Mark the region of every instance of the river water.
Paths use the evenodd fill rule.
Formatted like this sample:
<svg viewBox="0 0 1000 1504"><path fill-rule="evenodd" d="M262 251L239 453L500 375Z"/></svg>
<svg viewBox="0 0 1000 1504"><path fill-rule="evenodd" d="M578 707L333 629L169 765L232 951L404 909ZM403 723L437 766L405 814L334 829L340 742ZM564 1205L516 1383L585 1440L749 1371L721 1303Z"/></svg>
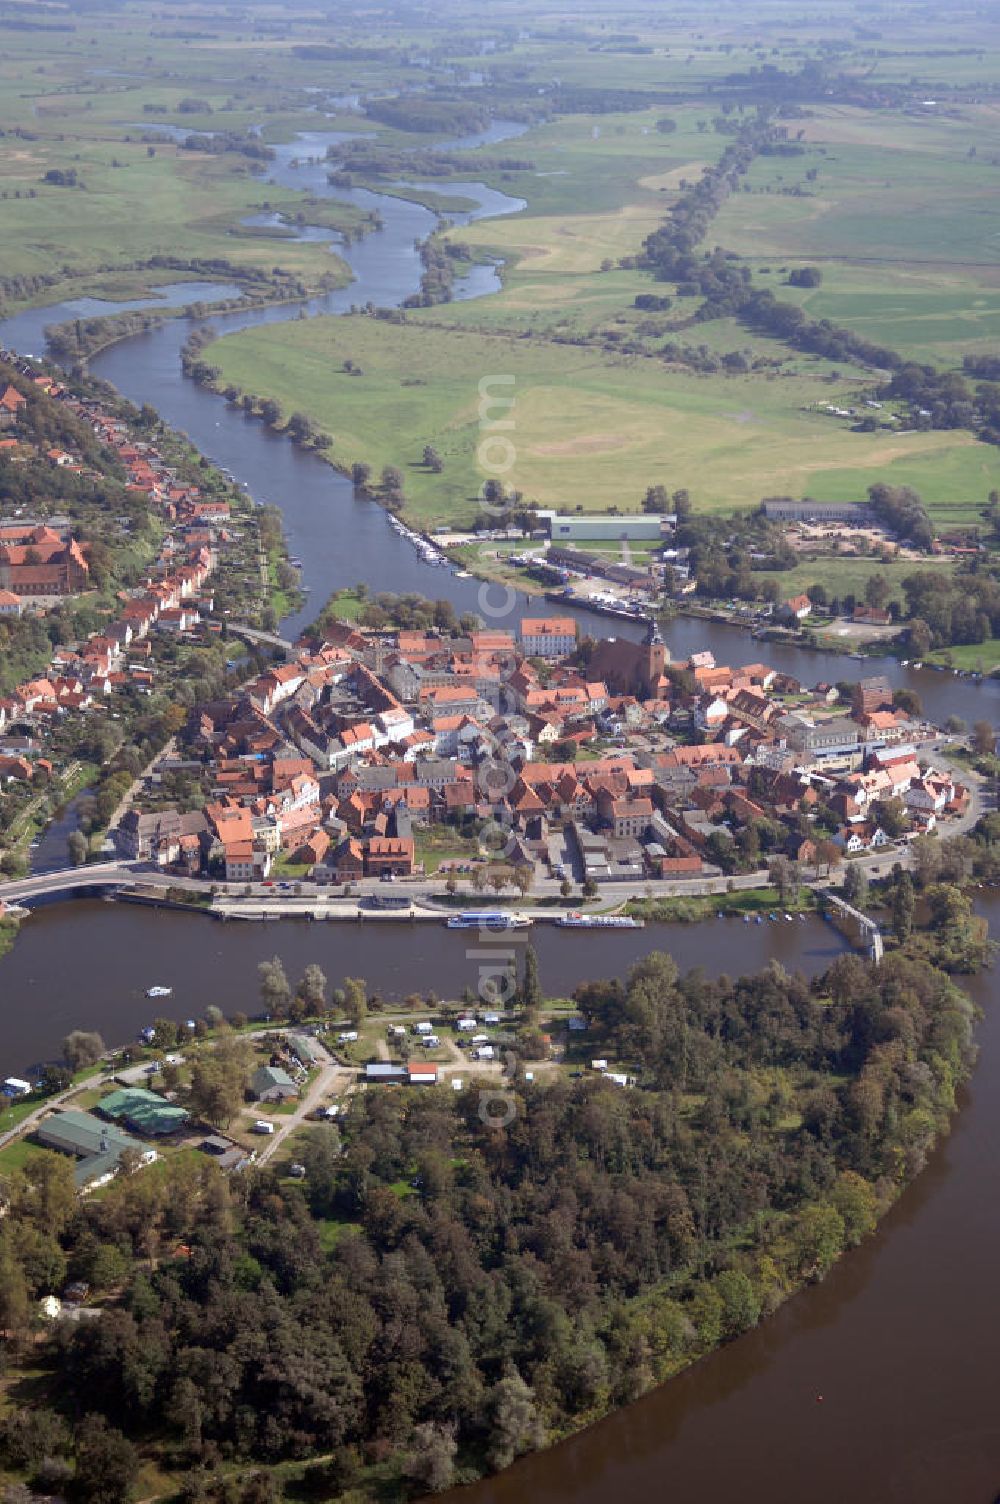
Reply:
<svg viewBox="0 0 1000 1504"><path fill-rule="evenodd" d="M982 1056L950 1136L870 1240L839 1262L824 1283L793 1298L763 1325L633 1405L556 1448L527 1458L497 1478L448 1496L449 1504L601 1504L628 1499L633 1504L893 1504L993 1504L1000 1494L1000 1394L996 1358L1000 1330L996 1262L1000 1238L1000 1019L993 976L982 975L968 985L986 1015L979 1031ZM979 908L995 923L1000 919L1000 897Z"/></svg>
<svg viewBox="0 0 1000 1504"><path fill-rule="evenodd" d="M192 325L182 318L113 346L93 359L90 368L139 405L146 401L248 487L257 500L276 503L283 511L291 555L303 560L302 581L309 594L306 605L282 624L288 635L302 630L332 591L363 580L374 589L448 598L459 611L477 611L491 625L506 626L538 607L521 594L510 600L502 588L457 578L450 569L428 565L389 525L379 505L357 497L349 481L317 456L300 449L183 376L178 356ZM419 286L421 266L415 243L433 230L437 218L420 204L363 189L334 190L327 184L327 147L350 138L344 133L314 131L277 148L269 179L320 196L334 196L380 212L385 228L338 250L355 277L350 285L300 305L236 312L212 319L213 326L226 333L309 314L339 314L361 305L397 306ZM887 657L860 661L787 645L757 643L737 627L679 617L666 630L668 645L676 659L708 647L720 662L738 664L763 659L808 684L824 678L854 678L879 671L895 684L916 689L929 716L940 724L950 715L997 720L999 703L997 683L979 683L928 669L914 671ZM24 351L41 351L44 325L80 316L78 301L29 311L0 323L0 344ZM478 183L444 181L440 188L476 200L477 209L449 216L456 222L519 211L523 203ZM583 628L595 635L637 636L642 626L575 609ZM499 286L495 268L483 264L455 288L457 298L482 297ZM491 128L448 145L493 145L522 133L522 125L496 121ZM175 305L210 296L204 285L180 284L184 292L163 290ZM86 312L111 312L136 304L92 304Z"/></svg>
<svg viewBox="0 0 1000 1504"><path fill-rule="evenodd" d="M888 1504L988 1504L1000 1491L1000 1407L994 1360L999 1325L995 1269L1000 1227L996 1163L1000 1132L1000 1018L987 1007L981 1062L951 1137L869 1244L842 1261L823 1286L791 1301L774 1319L672 1383L571 1441L461 1495L469 1504L599 1504L618 1499L703 1504L739 1499L748 1504ZM209 1002L253 1010L257 961L278 951L292 976L315 959L333 980L354 973L388 994L408 991L414 978L444 994L467 984L465 939L434 927L388 926L377 939L352 925L221 926L198 917L84 902L36 912L3 967L0 1001L6 1069L44 1057L71 1026L99 1027L111 1040L129 1036L153 1011L141 993L154 981L175 985L172 1012L199 1014ZM182 319L118 344L92 361L92 368L137 403L148 402L252 491L284 512L291 552L302 559L312 602L284 624L289 633L302 627L332 590L363 579L376 589L439 595L502 626L520 617L525 599L500 612L503 593L428 566L388 526L381 508L356 498L347 479L182 377L178 355L190 325ZM823 965L840 941L810 925L749 927L728 920L694 928L649 926L640 936L534 933L546 987L557 993L584 978L622 969L643 950L665 945L680 964L750 972L773 954L808 971ZM891 659L857 661L753 640L734 628L679 618L666 633L674 657L709 647L720 662L766 661L806 682L880 672L918 692L930 717L997 718L997 686L903 668ZM351 286L305 304L306 314L344 312L353 304L397 305L419 285L420 263L414 246L435 224L426 208L386 195L353 190L353 202L380 210L385 228L341 251L356 277ZM326 163L292 168L292 157L326 151L322 132L279 151L274 178L324 195ZM23 314L0 326L0 344L38 353L44 324L78 316L74 304ZM224 333L299 316L299 307L232 313L212 321ZM484 266L457 294L476 297L496 288L495 272ZM577 611L585 630L607 636L607 619ZM984 1007L991 1002L992 978L982 976L971 988ZM475 184L441 184L474 199ZM610 631L632 635L635 627L615 622ZM504 207L481 199L478 215Z"/></svg>
<svg viewBox="0 0 1000 1504"><path fill-rule="evenodd" d="M154 1013L179 1019L200 1015L210 1002L227 1011L259 1012L257 963L278 953L294 986L307 964L317 962L335 986L346 976L361 976L388 1001L398 1001L417 987L454 999L478 983L481 954L516 955L530 939L537 952L544 987L553 996L566 996L585 979L623 974L638 958L654 950L668 950L682 971L701 965L714 974L755 972L773 958L789 971L820 972L845 946L840 933L819 919L748 926L736 918L694 924L648 924L641 931L569 932L547 924L486 941L432 922L317 922L293 919L270 922L213 921L202 915L90 899L39 907L25 923L12 953L2 961L0 1007L3 1040L2 1073L24 1070L58 1053L61 1038L73 1027L98 1029L109 1044L133 1039ZM172 986L172 997L151 1002L143 994L151 984Z"/></svg>

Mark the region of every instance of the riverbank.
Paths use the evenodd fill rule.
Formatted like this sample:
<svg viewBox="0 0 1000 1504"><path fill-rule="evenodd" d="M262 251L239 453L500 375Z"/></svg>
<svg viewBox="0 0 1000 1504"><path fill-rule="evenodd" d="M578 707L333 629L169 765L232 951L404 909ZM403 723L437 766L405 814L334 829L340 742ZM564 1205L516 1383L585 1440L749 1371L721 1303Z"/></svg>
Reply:
<svg viewBox="0 0 1000 1504"><path fill-rule="evenodd" d="M638 918L667 922L696 923L719 917L747 917L759 920L776 917L780 920L790 913L803 918L822 906L821 895L803 882L782 895L775 886L733 891L673 896L664 898L632 899L626 904L626 912Z"/></svg>
<svg viewBox="0 0 1000 1504"><path fill-rule="evenodd" d="M248 284L238 298L198 299L187 305L158 307L155 301L129 312L97 314L45 327L45 341L51 357L59 363L84 363L121 342L149 332L169 320L207 321L222 315L257 308L280 307L302 301L306 289L253 292L260 282L232 270L228 273L238 284L242 279ZM311 291L328 290L348 285L351 279L347 268L341 263L342 268L331 272L328 281L320 280ZM15 319L22 308L11 315Z"/></svg>
<svg viewBox="0 0 1000 1504"><path fill-rule="evenodd" d="M821 987L794 980L780 966L760 977L712 984L703 976L674 987L674 968L663 954L639 962L638 977L627 984L651 1006L660 1007L670 998L687 1022L689 1045L696 1046L684 1091L671 1084L670 1095L682 1120L684 1143L674 1150L687 1162L692 1153L714 1152L715 1182L735 1206L725 1210L713 1190L709 1209L692 1201L690 1232L676 1202L661 1233L672 1252L669 1272L650 1267L622 1284L612 1313L602 1318L584 1293L589 1338L588 1351L606 1356L608 1381L574 1403L574 1389L547 1384L538 1366L518 1354L538 1424L520 1450L548 1446L574 1436L573 1446L594 1435L594 1422L652 1389L656 1397L670 1396L684 1377L722 1360L736 1338L781 1321L783 1308L807 1285L835 1275L842 1252L859 1245L865 1249L875 1228L920 1169L935 1140L948 1131L949 1115L944 1098L936 1099L918 1142L907 1136L907 1165L893 1176L876 1174L893 1140L890 1132L863 1151L837 1132L824 1148L815 1146L806 1125L813 1087L824 1080L825 1067L814 1064L801 1078L792 1065L804 1045L793 1044L796 1028L812 1032L843 1020L852 1000L841 992L849 973L829 972ZM521 1140L539 1145L539 1127L579 1099L587 1102L586 1133L601 1133L602 1116L613 1110L618 1134L638 1147L640 1132L660 1133L649 1116L656 1103L667 1103L666 1089L648 1077L640 1090L602 1077L587 1065L596 1048L610 1057L612 1071L623 1059L624 1036L614 1021L612 984L594 983L592 971L583 1006L591 1027L579 1042L563 1026L565 1011L542 1002L538 1018L564 1054L551 1065L544 1057L534 1066L535 1083L517 1073L503 1086L516 1102ZM353 1104L345 1141L348 1167L355 1145L364 1150L371 1126L391 1106L400 1121L401 1157L390 1166L396 1189L386 1208L407 1221L413 1237L421 1238L423 1207L435 1195L438 1218L454 1216L454 1201L447 1189L433 1190L426 1185L431 1168L407 1154L412 1114L427 1114L412 1088L388 1097L371 1086ZM699 1057L711 1049L713 1008L721 1007L730 1023L725 1076L732 1089L736 1072L749 1087L763 1067L756 1052L770 1048L758 1031L742 1028L762 1005L776 1021L784 1063L768 1063L763 1076L788 1094L753 1128L729 1114L708 1112ZM344 1279L344 1267L334 1250L345 1234L380 1245L380 1231L336 1200L317 1210L317 1128L299 1120L275 1163L270 1218L280 1220L292 1160L306 1164L300 1180L329 1279ZM810 1144L813 1159L831 1165L833 1179L779 1209L773 1205L775 1168L763 1182L768 1203L762 1216L759 1198L742 1213L743 1179L730 1173L733 1156L744 1159L767 1149L792 1160ZM963 1042L953 1070L961 1078L971 1063L964 1039L970 1021L956 989L938 974L923 975L924 963L913 960L902 971L928 1000L942 1032L957 1027ZM476 1128L475 1102L448 1091L447 1124L464 1124L489 1170L488 1186L507 1183L496 1154L506 1152L503 1135L492 1129L492 1140ZM610 1190L613 1181L621 1215L640 1190L646 1199L663 1178L651 1165L640 1175L587 1155L591 1180ZM899 960L889 961L880 983L866 967L853 978L881 1019L890 999L898 1005L899 992L890 978ZM142 1451L170 1476L178 1461L172 1436L154 1424L142 1436ZM457 1463L467 1481L501 1464L467 1433ZM606 1309L605 1285L622 1283L616 1271L626 1246L614 1231L602 1243L607 1268L601 1282L601 1310ZM363 1467L352 1475L362 1497L385 1482L385 1464L395 1470L401 1458L391 1445L374 1473ZM629 1047L645 1076L660 1057L658 1045L640 1035L632 1035ZM399 1018L426 1016L444 1025L450 1013L435 1000L418 998ZM725 1219L723 1230L710 1236L711 1267L707 1269L697 1236L707 1214ZM582 1153L561 1162L560 1183L572 1189L581 1171ZM381 1036L395 1015L385 1012L363 1025L366 1042ZM176 1158L168 1153L157 1171L138 1171L170 1186ZM115 1300L97 1279L92 1295L100 1308ZM131 1194L127 1180L108 1191L113 1204ZM544 1467L557 1451L540 1453L520 1467ZM189 1048L194 1057L214 1051L214 1041L208 1039ZM503 1474L479 1485L482 1490L507 1487ZM544 1214L550 1228L559 1211L548 1206ZM628 1232L628 1257L635 1260L635 1238ZM547 1270L553 1261L540 1255L535 1268ZM282 1469L286 1477L299 1476L299 1464ZM258 1240L256 1256L267 1264L268 1254ZM377 1167L371 1172L380 1189L385 1178ZM705 1085L711 1094L713 1072L709 1069ZM225 967L214 967L213 976L225 977ZM765 930L772 942L783 930ZM851 1080L858 1078L859 1064L848 1071ZM476 1068L463 1062L462 1078ZM627 1427L632 1410L625 1410L621 1419ZM530 1048L525 1057L530 1067L535 1058ZM536 1194L526 1184L521 1197Z"/></svg>

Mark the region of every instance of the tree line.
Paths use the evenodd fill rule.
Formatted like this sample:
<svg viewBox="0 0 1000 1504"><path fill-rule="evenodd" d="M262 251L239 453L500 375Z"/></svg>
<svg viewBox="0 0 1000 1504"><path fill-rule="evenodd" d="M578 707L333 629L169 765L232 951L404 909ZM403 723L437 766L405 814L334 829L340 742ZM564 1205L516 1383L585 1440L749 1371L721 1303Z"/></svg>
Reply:
<svg viewBox="0 0 1000 1504"><path fill-rule="evenodd" d="M97 1320L63 1326L30 1360L45 1370L32 1411L9 1411L0 1422L0 1459L40 1481L59 1477L84 1504L128 1499L140 1452L185 1475L181 1501L281 1497L277 1482L247 1475L282 1462L295 1495L368 1497L376 1482L399 1498L469 1481L629 1400L770 1313L801 1281L820 1278L844 1249L863 1239L944 1130L972 1058L972 1004L931 959L904 945L878 967L846 954L812 983L773 964L756 977L680 976L668 955L649 955L624 978L586 983L574 998L588 1025L585 1053L617 1059L638 1084L625 1090L593 1073L529 1082L517 1067L507 1084L517 1110L502 1132L482 1120L479 1091L357 1093L338 1131L317 1126L302 1142L303 1181L285 1181L270 1166L228 1179L187 1155L118 1179L104 1196L76 1200L67 1162L44 1154L13 1175L0 1235L0 1322L11 1361L24 1354L32 1302L75 1277L105 1300ZM948 898L934 920L944 935L955 916Z"/></svg>
<svg viewBox="0 0 1000 1504"><path fill-rule="evenodd" d="M746 175L756 155L784 151L788 127L772 123L772 107L761 105L753 119L742 125L717 162L705 168L697 181L685 185L663 225L646 238L639 264L652 270L659 280L676 282L679 296L702 296L693 321L702 322L733 316L751 330L771 336L794 348L838 362L851 362L889 374L877 389L881 397L903 399L909 404L912 424L919 428L968 428L985 442L1000 443L1000 365L990 358L966 358L965 371L978 379L972 388L960 373L905 359L899 352L824 318L813 319L798 305L780 301L770 289L753 288L751 271L734 253L717 246L710 252L697 253L715 216ZM791 280L798 285L817 286L821 274L812 267L801 269Z"/></svg>

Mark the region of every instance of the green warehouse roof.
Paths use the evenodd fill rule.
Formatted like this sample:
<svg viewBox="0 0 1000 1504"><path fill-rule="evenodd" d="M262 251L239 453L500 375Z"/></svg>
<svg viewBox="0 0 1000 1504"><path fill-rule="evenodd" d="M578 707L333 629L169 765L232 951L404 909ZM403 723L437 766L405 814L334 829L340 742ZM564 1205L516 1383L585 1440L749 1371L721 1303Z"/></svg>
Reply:
<svg viewBox="0 0 1000 1504"><path fill-rule="evenodd" d="M185 1126L189 1119L189 1114L184 1108L168 1102L162 1096L145 1088L123 1088L112 1093L99 1102L98 1109L102 1115L117 1120L123 1120L136 1132L154 1136L171 1133Z"/></svg>
<svg viewBox="0 0 1000 1504"><path fill-rule="evenodd" d="M43 1119L34 1132L35 1139L44 1146L73 1156L79 1161L75 1171L76 1184L81 1187L114 1173L123 1152L128 1148L155 1158L153 1151L118 1128L87 1112L66 1109L55 1113Z"/></svg>
<svg viewBox="0 0 1000 1504"><path fill-rule="evenodd" d="M271 1091L276 1091L283 1095L292 1096L297 1094L298 1089L291 1077L282 1067L268 1066L261 1066L253 1073L250 1083L251 1094L259 1099Z"/></svg>

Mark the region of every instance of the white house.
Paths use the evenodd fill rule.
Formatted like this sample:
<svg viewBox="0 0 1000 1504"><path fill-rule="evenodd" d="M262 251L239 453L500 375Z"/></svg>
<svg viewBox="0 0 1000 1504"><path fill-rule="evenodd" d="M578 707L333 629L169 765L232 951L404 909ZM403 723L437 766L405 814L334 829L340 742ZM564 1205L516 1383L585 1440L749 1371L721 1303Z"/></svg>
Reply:
<svg viewBox="0 0 1000 1504"><path fill-rule="evenodd" d="M574 617L531 618L525 617L521 624L521 646L525 657L556 658L562 657L574 651L576 646L576 623Z"/></svg>

